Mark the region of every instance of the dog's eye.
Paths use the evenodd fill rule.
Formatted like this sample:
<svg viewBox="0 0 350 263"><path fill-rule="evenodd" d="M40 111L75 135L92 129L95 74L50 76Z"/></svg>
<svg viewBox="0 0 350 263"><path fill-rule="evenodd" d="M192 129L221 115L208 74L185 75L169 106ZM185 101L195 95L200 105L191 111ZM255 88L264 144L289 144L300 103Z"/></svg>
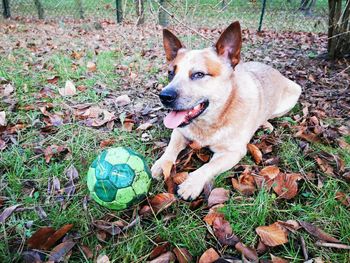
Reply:
<svg viewBox="0 0 350 263"><path fill-rule="evenodd" d="M169 70L168 73L168 80L170 81L174 78L175 74L175 71L173 70Z"/></svg>
<svg viewBox="0 0 350 263"><path fill-rule="evenodd" d="M206 76L206 74L202 72L194 72L196 73L192 73L190 77L192 81L193 80L200 79Z"/></svg>

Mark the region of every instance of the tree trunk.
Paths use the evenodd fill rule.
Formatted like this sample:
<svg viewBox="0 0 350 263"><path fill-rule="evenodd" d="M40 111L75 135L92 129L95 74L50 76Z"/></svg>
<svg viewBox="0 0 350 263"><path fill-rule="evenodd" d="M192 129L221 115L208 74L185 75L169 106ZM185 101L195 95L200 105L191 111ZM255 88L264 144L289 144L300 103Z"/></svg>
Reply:
<svg viewBox="0 0 350 263"><path fill-rule="evenodd" d="M122 7L122 0L116 0L116 13L117 23L121 23L123 19L122 14L123 16Z"/></svg>
<svg viewBox="0 0 350 263"><path fill-rule="evenodd" d="M76 4L78 9L80 19L84 19L84 11L83 7L82 0L76 0Z"/></svg>
<svg viewBox="0 0 350 263"><path fill-rule="evenodd" d="M314 7L316 3L316 0L301 0L301 1L300 5L299 10L304 11L305 15L310 15L312 14L312 10Z"/></svg>
<svg viewBox="0 0 350 263"><path fill-rule="evenodd" d="M134 0L135 2L135 6L137 17L137 26L138 26L144 23L144 0Z"/></svg>
<svg viewBox="0 0 350 263"><path fill-rule="evenodd" d="M42 4L40 0L34 0L34 2L38 12L38 15L39 19L44 19L44 10Z"/></svg>
<svg viewBox="0 0 350 263"><path fill-rule="evenodd" d="M328 0L329 10L329 18L328 41L328 54L331 59L339 58L343 57L350 56L350 21L349 23L350 17L350 0L347 0L343 9L342 6L342 0Z"/></svg>
<svg viewBox="0 0 350 263"><path fill-rule="evenodd" d="M1 1L3 2L3 14L4 18L9 18L11 17L10 6L9 0L5 0Z"/></svg>
<svg viewBox="0 0 350 263"><path fill-rule="evenodd" d="M158 16L159 18L159 24L164 27L168 25L169 21L168 20L168 15L166 11L161 7L167 8L168 0L160 0L159 3L160 4Z"/></svg>

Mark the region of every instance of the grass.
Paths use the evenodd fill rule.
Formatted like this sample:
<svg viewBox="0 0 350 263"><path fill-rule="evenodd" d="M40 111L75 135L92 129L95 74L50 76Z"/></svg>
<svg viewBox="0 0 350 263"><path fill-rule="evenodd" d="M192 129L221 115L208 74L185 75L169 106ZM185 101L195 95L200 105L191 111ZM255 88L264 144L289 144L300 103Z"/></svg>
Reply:
<svg viewBox="0 0 350 263"><path fill-rule="evenodd" d="M211 238L202 219L208 211L201 209L192 211L185 202L180 202L170 208L168 212L177 216L169 221L164 220L164 215L152 216L143 220L128 232L103 242L98 241L91 221L108 217L129 219L133 209L121 212L114 212L100 206L92 201L88 203L88 210L84 209L83 202L88 193L85 178L89 165L101 149L99 145L102 140L112 137L116 140L112 147L123 145L131 147L146 157L148 163L152 165L159 153L153 150L155 142L169 138L169 131L164 130L161 125L156 125L148 132L152 139L147 142L141 140L141 131L126 132L121 130L119 125L112 130L88 128L73 118L67 123L57 128L57 132L52 134L41 134L40 127L44 126L42 113L37 109L29 111L21 107L43 103L54 103L52 112L66 112L67 106L82 103L91 103L111 107L106 102L110 95L129 94L135 107L139 104L143 107L149 103L152 107L156 105L154 98L149 95L151 88L143 87L148 80L157 79L156 83L167 84L163 72L167 70L161 66L163 60L157 52L154 60L141 55L141 48L159 50L159 40L156 36L135 44L132 53L124 47L124 42L116 43L97 51L78 40L81 45L66 44L49 52L38 54L26 48L6 49L0 57L0 78L6 78L16 89L17 108L13 111L8 110L8 104L1 100L0 109L6 111L8 122L12 124L23 122L28 126L19 132L15 142L0 154L0 195L6 197L6 207L20 202L27 210L14 213L1 227L0 262L20 262L23 242L40 227L49 225L58 228L65 224L74 223L73 230L81 236L81 243L89 247L98 254L106 254L112 262L145 262L156 242L160 238L171 243L172 247L186 247L194 257L198 257L209 247L214 247L224 254L239 256L236 251L219 247L215 239ZM319 189L311 182L300 182L300 191L296 198L290 201L279 200L275 194L261 190L249 198L243 197L233 190L227 178L233 171L229 171L218 177L215 182L215 186L230 189L231 197L222 211L231 224L236 235L240 237L245 244L255 246L258 240L255 231L256 227L273 223L277 220L299 219L311 222L340 239L343 243L350 244L349 211L335 199L336 192L350 193L350 186L339 178L324 177L323 187ZM274 133L279 137L279 144L274 147L274 156L280 156L280 169L289 172L315 172L318 176L323 176L312 157L303 153L298 144L298 139L293 138L290 129L278 128ZM311 257L322 257L324 261L339 262L350 262L350 254L345 251L315 247L315 240L303 231L290 235L289 243L272 250L274 255L286 258L293 262L303 262L299 241L300 236L304 237ZM54 176L59 179L62 187L67 181L65 170L72 164L78 169L79 175L76 192L65 208L53 197L46 192L48 184ZM72 80L77 85L83 85L87 88L72 98L63 98L59 96L40 98L35 97L43 87L50 88L57 96L59 87L63 86L66 80ZM72 153L67 159L55 158L47 164L36 148L45 148L51 144L67 145ZM324 144L311 144L311 149L316 153L323 151L339 155L345 162L346 167L350 167L350 152ZM221 21L217 19L218 14L208 13L208 21L214 20L218 23L232 19L231 8L225 11ZM23 41L21 33L25 32L27 24L19 26L20 34L10 34L10 42ZM79 249L75 249L69 262L86 262ZM154 182L150 191L150 195L165 191L163 184ZM87 71L86 65L87 61L94 61L97 65L98 70L92 74ZM188 42L195 46L204 46L205 42L197 37L191 39L187 37ZM47 214L47 219L41 219L34 209L40 205ZM81 59L73 59L70 53L77 50L84 54ZM124 72L116 72L116 65L127 65L129 69ZM59 77L58 84L49 84L46 79L53 76ZM246 156L240 163L254 165L250 156ZM249 24L252 18L245 12L242 17ZM136 79L130 80L130 71L138 74ZM256 47L252 46L245 52L253 52ZM293 114L301 113L301 108L296 108ZM255 8L254 19L256 19L259 8ZM344 138L350 144L350 135ZM251 5L247 2L241 10ZM34 195L29 195L34 186ZM320 5L324 5L325 1L318 1ZM323 6L318 6L316 10L322 10ZM75 31L67 25L65 29ZM280 25L281 30L289 27ZM300 20L296 29L301 28ZM118 109L125 112L131 109ZM284 19L284 12L279 18ZM131 35L134 29L129 29ZM42 39L47 36L37 36Z"/></svg>

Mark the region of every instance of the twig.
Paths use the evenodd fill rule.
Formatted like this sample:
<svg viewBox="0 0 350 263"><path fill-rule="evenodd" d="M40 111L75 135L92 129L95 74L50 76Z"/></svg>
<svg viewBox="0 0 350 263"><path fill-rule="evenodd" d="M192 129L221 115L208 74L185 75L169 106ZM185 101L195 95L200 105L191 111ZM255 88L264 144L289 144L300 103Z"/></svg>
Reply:
<svg viewBox="0 0 350 263"><path fill-rule="evenodd" d="M304 238L301 236L300 237L300 241L302 249L303 254L305 261L308 260L309 256L308 257L308 252L306 246Z"/></svg>
<svg viewBox="0 0 350 263"><path fill-rule="evenodd" d="M157 1L157 3L159 6L161 8L172 18L180 24L188 29L192 31L206 40L210 42L212 42L212 40L208 38L203 35L198 31L193 28L191 28L191 27L187 25L179 19L172 13L165 8Z"/></svg>
<svg viewBox="0 0 350 263"><path fill-rule="evenodd" d="M318 246L333 248L344 249L350 250L350 246L348 245L336 243L329 243L318 241L315 244Z"/></svg>

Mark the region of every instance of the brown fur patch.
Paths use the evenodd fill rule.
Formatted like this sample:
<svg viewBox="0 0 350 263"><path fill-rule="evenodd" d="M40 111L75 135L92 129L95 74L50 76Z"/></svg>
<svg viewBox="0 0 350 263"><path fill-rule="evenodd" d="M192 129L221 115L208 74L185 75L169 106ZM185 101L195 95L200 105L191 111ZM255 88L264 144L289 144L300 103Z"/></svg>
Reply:
<svg viewBox="0 0 350 263"><path fill-rule="evenodd" d="M181 50L180 50L174 60L172 61L170 65L175 68L175 73L177 73L179 69L179 66L178 65L181 59L185 56L186 52Z"/></svg>
<svg viewBox="0 0 350 263"><path fill-rule="evenodd" d="M207 56L204 56L205 64L206 67L208 71L207 73L214 77L219 76L221 72L221 64L218 62L211 59Z"/></svg>

